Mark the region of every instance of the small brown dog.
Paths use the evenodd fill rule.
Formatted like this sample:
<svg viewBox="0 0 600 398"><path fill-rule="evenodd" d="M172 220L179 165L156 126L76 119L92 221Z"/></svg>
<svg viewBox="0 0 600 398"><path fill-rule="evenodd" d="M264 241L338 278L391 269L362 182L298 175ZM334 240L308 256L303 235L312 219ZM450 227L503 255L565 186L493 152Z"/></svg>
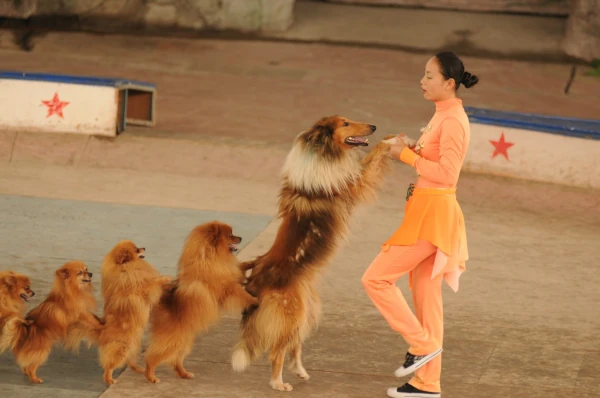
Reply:
<svg viewBox="0 0 600 398"><path fill-rule="evenodd" d="M194 375L183 368L183 360L191 351L196 335L206 330L220 318L222 311L243 309L257 304L258 300L245 291L242 285L245 279L234 253L242 239L232 234L232 226L217 221L213 221L198 226L192 230L185 242L178 264L178 276L171 288L162 295L160 302L152 311L151 316L150 343L145 355L146 361L146 378L154 384L160 381L155 375L155 367L164 362L170 363L180 378L192 378Z"/></svg>
<svg viewBox="0 0 600 398"><path fill-rule="evenodd" d="M126 364L138 373L144 373L143 369L136 365L136 358L141 348L144 329L148 322L151 309L159 301L165 285L172 281L170 277L161 276L151 264L144 260L145 249L137 247L132 241L126 240L118 243L105 257L101 268L102 276L102 293L105 301L103 319L104 324L98 329L94 337L99 347L100 362L104 369L104 382L109 385L116 383L112 376L113 370Z"/></svg>
<svg viewBox="0 0 600 398"><path fill-rule="evenodd" d="M25 275L17 273L13 271L2 271L0 274L0 354L6 350L13 348L14 342L12 338L15 334L14 328L20 323L28 323L24 320L25 312L25 303L36 294L30 288L30 279Z"/></svg>
<svg viewBox="0 0 600 398"><path fill-rule="evenodd" d="M65 264L56 271L53 286L45 300L29 312L25 318L27 322L16 324L11 333L14 343L12 349L18 364L33 383L40 383L44 381L36 376L37 368L47 360L53 346L56 342L65 340L69 327L77 322L88 325L89 329L98 326L98 318L93 315L96 305L96 301L92 293L92 287L91 283L92 273L88 272L85 263L78 261L72 261Z"/></svg>

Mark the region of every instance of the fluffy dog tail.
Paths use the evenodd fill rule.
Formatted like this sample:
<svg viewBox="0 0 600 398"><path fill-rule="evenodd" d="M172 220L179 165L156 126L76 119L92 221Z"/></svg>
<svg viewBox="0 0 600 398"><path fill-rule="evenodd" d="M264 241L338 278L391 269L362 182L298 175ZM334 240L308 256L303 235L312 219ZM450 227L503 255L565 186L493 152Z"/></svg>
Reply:
<svg viewBox="0 0 600 398"><path fill-rule="evenodd" d="M235 372L242 372L251 364L252 360L250 352L245 340L242 340L237 343L232 355L232 367Z"/></svg>
<svg viewBox="0 0 600 398"><path fill-rule="evenodd" d="M257 307L252 307L245 310L242 316L241 325L241 334L240 339L234 348L232 356L232 367L235 372L243 372L261 353L261 349L259 346L257 336L254 335L252 318Z"/></svg>
<svg viewBox="0 0 600 398"><path fill-rule="evenodd" d="M100 335L101 328L89 328L78 322L70 326L67 332L67 335L63 343L64 348L73 352L74 353L79 354L80 343L84 340L87 344L87 349L91 348L92 344L97 343Z"/></svg>
<svg viewBox="0 0 600 398"><path fill-rule="evenodd" d="M258 350L254 347L248 344L248 340L242 337L235 347L233 351L232 358L232 367L235 372L243 372L258 356Z"/></svg>
<svg viewBox="0 0 600 398"><path fill-rule="evenodd" d="M6 322L0 331L0 354L7 350L13 350L21 342L27 339L29 332L30 322L20 317L13 317Z"/></svg>

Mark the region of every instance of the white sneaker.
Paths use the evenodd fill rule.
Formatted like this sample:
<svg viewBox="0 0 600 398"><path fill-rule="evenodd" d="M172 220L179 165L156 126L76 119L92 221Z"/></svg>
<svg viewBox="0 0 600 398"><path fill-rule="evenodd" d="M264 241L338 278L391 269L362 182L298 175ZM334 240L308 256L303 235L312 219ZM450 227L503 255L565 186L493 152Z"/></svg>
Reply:
<svg viewBox="0 0 600 398"><path fill-rule="evenodd" d="M439 398L442 396L438 391L437 393L424 391L418 389L411 385L407 383L403 385L404 386L389 388L387 392L388 397L393 398Z"/></svg>
<svg viewBox="0 0 600 398"><path fill-rule="evenodd" d="M405 361L403 365L394 372L395 376L399 378L407 375L415 371L421 367L434 358L442 352L442 348L441 348L429 354L420 356L413 355L407 352Z"/></svg>

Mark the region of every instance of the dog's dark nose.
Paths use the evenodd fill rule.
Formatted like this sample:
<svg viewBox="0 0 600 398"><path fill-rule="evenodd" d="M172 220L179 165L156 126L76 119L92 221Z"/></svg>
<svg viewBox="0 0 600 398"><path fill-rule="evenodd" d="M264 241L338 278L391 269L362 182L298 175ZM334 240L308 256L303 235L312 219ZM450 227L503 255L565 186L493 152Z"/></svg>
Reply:
<svg viewBox="0 0 600 398"><path fill-rule="evenodd" d="M93 273L89 272L88 273L89 277L91 278L93 275Z"/></svg>
<svg viewBox="0 0 600 398"><path fill-rule="evenodd" d="M374 132L376 130L376 126L374 125L370 125L371 130Z"/></svg>

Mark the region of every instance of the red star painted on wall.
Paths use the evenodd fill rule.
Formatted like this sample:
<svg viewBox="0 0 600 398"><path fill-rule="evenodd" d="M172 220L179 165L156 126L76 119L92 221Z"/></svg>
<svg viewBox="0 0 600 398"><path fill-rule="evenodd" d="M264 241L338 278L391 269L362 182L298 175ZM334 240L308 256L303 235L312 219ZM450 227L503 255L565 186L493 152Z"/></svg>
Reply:
<svg viewBox="0 0 600 398"><path fill-rule="evenodd" d="M490 142L495 148L491 158L493 158L500 154L504 156L508 161L509 159L507 150L514 145L514 143L506 142L505 139L503 131L500 138L498 141L496 141L490 140Z"/></svg>
<svg viewBox="0 0 600 398"><path fill-rule="evenodd" d="M56 114L61 118L63 118L63 110L69 103L70 102L60 101L58 94L59 93L55 93L52 100L48 101L42 101L42 103L48 107L48 109L47 118L54 114Z"/></svg>

